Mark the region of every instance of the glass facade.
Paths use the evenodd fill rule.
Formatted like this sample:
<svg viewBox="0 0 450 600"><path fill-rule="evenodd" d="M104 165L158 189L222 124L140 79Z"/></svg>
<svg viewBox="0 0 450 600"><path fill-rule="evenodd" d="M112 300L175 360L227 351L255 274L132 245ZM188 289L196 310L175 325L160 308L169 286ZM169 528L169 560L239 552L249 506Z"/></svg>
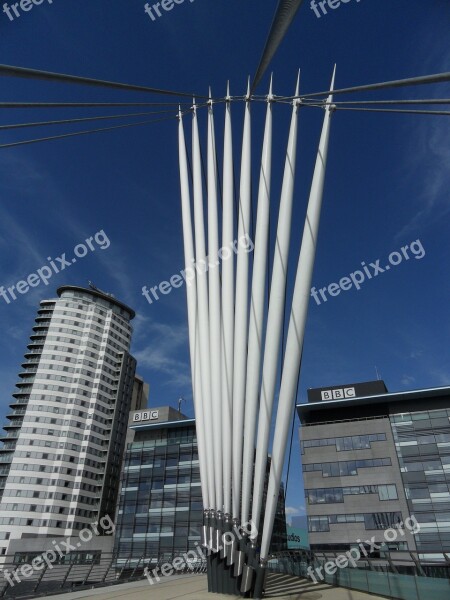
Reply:
<svg viewBox="0 0 450 600"><path fill-rule="evenodd" d="M446 560L442 553L450 553L450 387L427 389L393 393L375 393L348 400L321 402L321 389L313 390L315 397L306 404L297 406L302 426L301 432L301 450L311 548L340 547L354 543L356 534L362 537L358 526L336 525L356 516L362 530L367 529L373 514L378 522L388 525L391 519L380 515L401 515L403 522L417 523L417 528L401 542L397 542L397 549L407 549L418 553L421 557L439 560Z"/></svg>
<svg viewBox="0 0 450 600"><path fill-rule="evenodd" d="M345 461L303 464L302 466L303 472L321 471L323 477L358 476L358 470L364 468L371 468L387 466L391 466L391 459L387 457L388 458L370 459L366 459Z"/></svg>
<svg viewBox="0 0 450 600"><path fill-rule="evenodd" d="M378 494L379 500L394 500L398 499L397 489L395 484L390 485L368 485L345 487L306 489L305 494L309 504L319 504L344 503L344 496L370 494Z"/></svg>
<svg viewBox="0 0 450 600"><path fill-rule="evenodd" d="M126 562L129 558L166 559L183 554L201 544L201 534L203 523L203 511L197 443L194 420L161 422L157 425L136 427L133 441L127 445L121 479L115 541L115 548L119 561ZM272 552L287 549L284 487L280 487L271 548ZM266 497L268 477L266 477L263 503Z"/></svg>
<svg viewBox="0 0 450 600"><path fill-rule="evenodd" d="M391 416L391 424L409 509L419 522L421 530L415 537L418 552L450 552L450 409L395 414Z"/></svg>
<svg viewBox="0 0 450 600"><path fill-rule="evenodd" d="M122 475L116 536L116 550L119 554L119 558L136 557L168 557L181 554L190 549L195 549L195 542L200 543L203 514L195 424L193 422L186 426L173 428L151 428L137 432L134 442L128 445Z"/></svg>
<svg viewBox="0 0 450 600"><path fill-rule="evenodd" d="M303 455L306 448L330 446L335 446L337 451L345 451L363 449L370 449L372 442L381 441L386 441L386 434L382 433L376 434L340 437L334 438L326 438L309 440L301 442L301 452Z"/></svg>
<svg viewBox="0 0 450 600"><path fill-rule="evenodd" d="M364 513L342 514L320 516L308 517L308 528L310 532L321 531L330 531L330 525L349 523L364 523L364 530L384 530L392 527L402 522L402 513L397 512L373 513Z"/></svg>

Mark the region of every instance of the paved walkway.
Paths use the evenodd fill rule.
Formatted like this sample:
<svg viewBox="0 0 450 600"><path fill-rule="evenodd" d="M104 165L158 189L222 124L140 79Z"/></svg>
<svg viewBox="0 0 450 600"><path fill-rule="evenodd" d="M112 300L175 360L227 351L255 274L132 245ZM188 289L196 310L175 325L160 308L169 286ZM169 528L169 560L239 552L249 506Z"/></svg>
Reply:
<svg viewBox="0 0 450 600"><path fill-rule="evenodd" d="M58 595L48 596L52 600L72 600L81 599L104 600L118 599L127 600L176 600L229 600L230 596L219 594L211 594L207 592L207 585L206 576L194 575L181 575L168 578L158 584L151 585L145 580L89 590ZM265 598L275 598L279 600L375 600L380 597L342 588L335 588L322 584L314 584L313 582L284 575L270 574L268 578Z"/></svg>

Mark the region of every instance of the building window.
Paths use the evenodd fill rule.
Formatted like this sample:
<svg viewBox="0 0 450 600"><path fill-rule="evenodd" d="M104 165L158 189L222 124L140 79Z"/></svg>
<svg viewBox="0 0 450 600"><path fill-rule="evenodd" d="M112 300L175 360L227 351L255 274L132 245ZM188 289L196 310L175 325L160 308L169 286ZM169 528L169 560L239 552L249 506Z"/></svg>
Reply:
<svg viewBox="0 0 450 600"><path fill-rule="evenodd" d="M363 449L370 449L372 442L386 441L386 433L376 433L372 434L353 436L349 436L334 438L326 438L307 440L301 442L301 453L303 454L305 449L315 447L335 446L337 451L349 451Z"/></svg>
<svg viewBox="0 0 450 600"><path fill-rule="evenodd" d="M314 504L343 503L344 501L343 492L342 488L327 488L325 489L313 489L305 490L305 494L308 499L308 504Z"/></svg>
<svg viewBox="0 0 450 600"><path fill-rule="evenodd" d="M365 530L384 530L394 526L402 522L402 516L400 512L384 513L365 513L343 514L309 517L308 520L308 530L311 532L318 532L329 531L330 524L335 525L354 523L364 523Z"/></svg>
<svg viewBox="0 0 450 600"><path fill-rule="evenodd" d="M345 461L321 463L317 463L303 464L302 467L303 472L321 471L323 477L349 476L358 475L358 469L365 468L370 468L386 466L391 466L391 458L381 458L379 459L369 459L349 461Z"/></svg>
<svg viewBox="0 0 450 600"><path fill-rule="evenodd" d="M308 517L308 528L309 532L329 532L329 522L328 517Z"/></svg>
<svg viewBox="0 0 450 600"><path fill-rule="evenodd" d="M388 485L371 485L357 486L310 489L305 489L305 495L308 500L308 504L319 504L340 503L344 502L344 496L353 495L359 495L374 494L378 493L380 500L398 500L397 489L393 483Z"/></svg>
<svg viewBox="0 0 450 600"><path fill-rule="evenodd" d="M378 492L380 500L384 501L385 500L397 500L398 498L397 489L395 485L379 485L378 488Z"/></svg>

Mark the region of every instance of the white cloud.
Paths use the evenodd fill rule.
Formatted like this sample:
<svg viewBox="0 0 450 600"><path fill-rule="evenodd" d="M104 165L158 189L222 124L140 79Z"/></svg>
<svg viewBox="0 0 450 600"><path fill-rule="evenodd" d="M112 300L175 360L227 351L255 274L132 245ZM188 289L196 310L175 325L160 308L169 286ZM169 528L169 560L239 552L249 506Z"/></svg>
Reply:
<svg viewBox="0 0 450 600"><path fill-rule="evenodd" d="M450 386L450 368L446 366L442 367L434 367L430 368L430 375L437 381L438 385L443 386Z"/></svg>
<svg viewBox="0 0 450 600"><path fill-rule="evenodd" d="M145 366L151 371L161 373L166 376L166 385L187 386L190 392L191 384L190 368L188 363L177 356L183 349L188 347L188 336L186 324L172 325L159 322L154 322L151 318L140 315L134 323L134 327L137 334L134 339L138 349L132 352L138 362L139 367ZM141 342L146 345L140 347Z"/></svg>
<svg viewBox="0 0 450 600"><path fill-rule="evenodd" d="M415 116L418 125L411 129L406 158L406 171L404 175L405 180L413 183L413 194L410 199L411 208L415 211L410 219L395 236L396 240L415 233L445 217L450 211L450 172L448 166L450 162L450 122L443 116ZM429 73L447 72L450 61L450 53L443 43L439 48L430 38L428 47L434 47L434 53L428 57L421 69L425 66ZM441 85L423 86L409 89L409 98L437 98L446 97L445 87ZM443 107L427 107L433 110L438 110Z"/></svg>
<svg viewBox="0 0 450 600"><path fill-rule="evenodd" d="M402 385L412 385L416 380L413 376L407 375L403 375L401 381Z"/></svg>
<svg viewBox="0 0 450 600"><path fill-rule="evenodd" d="M14 219L4 206L0 208L0 219L3 231L1 241L2 245L6 245L10 248L13 248L16 253L16 261L21 266L17 268L31 267L35 264L40 265L44 258L42 253L39 248L38 244L31 239L29 231L23 228L18 219Z"/></svg>
<svg viewBox="0 0 450 600"><path fill-rule="evenodd" d="M410 199L411 205L415 209L415 213L396 235L396 240L413 234L445 217L450 211L450 172L448 168L450 161L450 123L438 117L428 117L434 121L423 121L415 130L411 144L415 151L410 154L409 176L415 181L418 179L413 175L419 173L420 177L415 196Z"/></svg>
<svg viewBox="0 0 450 600"><path fill-rule="evenodd" d="M11 153L2 153L0 160L0 169L1 187L7 190L11 190L18 191L22 193L33 193L41 186L45 183L46 178L42 172L38 167L35 160L27 159L23 156L20 157Z"/></svg>

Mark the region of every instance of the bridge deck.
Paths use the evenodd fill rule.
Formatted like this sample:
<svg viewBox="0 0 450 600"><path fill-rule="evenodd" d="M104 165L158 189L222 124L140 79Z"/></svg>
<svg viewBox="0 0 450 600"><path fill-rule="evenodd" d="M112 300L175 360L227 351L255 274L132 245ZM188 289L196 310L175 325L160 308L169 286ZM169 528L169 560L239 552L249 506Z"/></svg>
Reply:
<svg viewBox="0 0 450 600"><path fill-rule="evenodd" d="M206 576L196 575L183 575L165 578L158 584L150 585L146 580L130 583L119 584L115 586L81 591L48 597L52 600L72 600L81 599L104 600L120 599L125 600L175 600L225 600L231 596L207 593ZM286 575L276 574L269 574L265 598L275 598L279 600L376 600L381 597L341 588L334 588L324 584L318 584Z"/></svg>

